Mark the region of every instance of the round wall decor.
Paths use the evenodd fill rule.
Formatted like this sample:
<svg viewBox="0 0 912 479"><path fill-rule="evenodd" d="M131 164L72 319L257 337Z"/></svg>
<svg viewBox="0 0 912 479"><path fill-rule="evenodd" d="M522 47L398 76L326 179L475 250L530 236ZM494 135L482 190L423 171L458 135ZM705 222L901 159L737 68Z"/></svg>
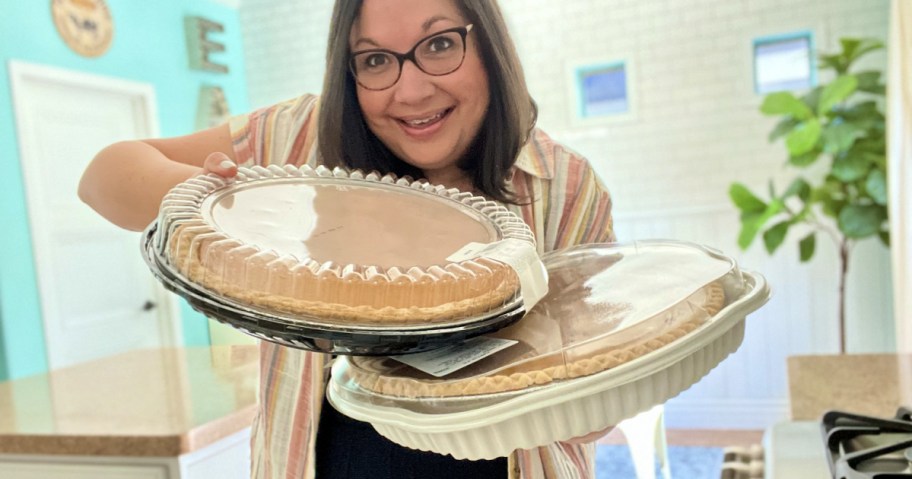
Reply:
<svg viewBox="0 0 912 479"><path fill-rule="evenodd" d="M114 29L112 18L105 0L51 0L51 6L53 19L56 29L68 46L78 54L88 57L99 57L107 51L112 41Z"/></svg>

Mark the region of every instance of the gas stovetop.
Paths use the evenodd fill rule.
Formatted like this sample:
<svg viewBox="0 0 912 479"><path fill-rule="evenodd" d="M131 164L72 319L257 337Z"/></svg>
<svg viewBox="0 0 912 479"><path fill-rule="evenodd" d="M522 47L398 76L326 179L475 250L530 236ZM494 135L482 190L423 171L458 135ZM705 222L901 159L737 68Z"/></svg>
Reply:
<svg viewBox="0 0 912 479"><path fill-rule="evenodd" d="M905 479L912 478L912 411L906 408L900 408L894 417L888 419L866 416L838 411L830 411L823 416L822 428L830 471L834 479Z"/></svg>

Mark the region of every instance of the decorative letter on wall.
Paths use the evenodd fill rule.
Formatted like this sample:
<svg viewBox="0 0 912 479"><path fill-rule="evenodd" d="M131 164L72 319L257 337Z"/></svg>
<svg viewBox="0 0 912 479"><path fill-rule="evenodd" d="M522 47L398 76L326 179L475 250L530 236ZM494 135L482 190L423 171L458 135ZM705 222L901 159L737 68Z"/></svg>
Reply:
<svg viewBox="0 0 912 479"><path fill-rule="evenodd" d="M227 121L230 115L230 112L224 92L222 88L217 86L202 86L200 90L196 123L197 130L207 129L221 124Z"/></svg>
<svg viewBox="0 0 912 479"><path fill-rule="evenodd" d="M210 54L216 52L224 52L226 48L224 44L210 40L208 37L211 32L215 32L219 33L224 32L224 26L219 23L199 17L193 16L187 16L185 19L185 27L186 33L190 67L194 69L202 70L220 73L226 73L229 71L228 66L212 62L209 57Z"/></svg>

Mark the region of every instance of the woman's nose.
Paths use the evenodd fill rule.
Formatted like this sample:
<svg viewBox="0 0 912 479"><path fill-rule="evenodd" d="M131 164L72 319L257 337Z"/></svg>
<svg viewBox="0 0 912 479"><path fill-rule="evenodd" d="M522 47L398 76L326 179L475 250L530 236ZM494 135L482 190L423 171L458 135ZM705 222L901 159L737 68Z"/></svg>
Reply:
<svg viewBox="0 0 912 479"><path fill-rule="evenodd" d="M412 61L405 61L403 65L400 77L394 88L395 88L394 97L395 101L408 104L417 104L433 95L435 87L433 83L433 77L420 70Z"/></svg>

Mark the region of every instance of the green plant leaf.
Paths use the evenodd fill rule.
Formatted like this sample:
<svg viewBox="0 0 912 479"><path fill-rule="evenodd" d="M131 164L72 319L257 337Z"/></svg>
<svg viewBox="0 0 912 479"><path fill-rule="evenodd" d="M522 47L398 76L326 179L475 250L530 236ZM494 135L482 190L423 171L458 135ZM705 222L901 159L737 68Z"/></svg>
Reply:
<svg viewBox="0 0 912 479"><path fill-rule="evenodd" d="M887 190L886 175L884 171L879 169L875 169L870 172L865 183L865 188L872 199L879 205L886 206L888 201L887 194Z"/></svg>
<svg viewBox="0 0 912 479"><path fill-rule="evenodd" d="M804 95L800 98L803 103L805 103L812 112L816 111L819 104L820 97L822 93L824 86L817 86Z"/></svg>
<svg viewBox="0 0 912 479"><path fill-rule="evenodd" d="M879 238L884 245L888 247L890 246L890 235L889 231L880 231L878 235Z"/></svg>
<svg viewBox="0 0 912 479"><path fill-rule="evenodd" d="M856 103L846 108L839 110L838 111L840 115L849 120L853 120L881 114L876 101L865 101L863 102Z"/></svg>
<svg viewBox="0 0 912 479"><path fill-rule="evenodd" d="M815 237L815 233L811 233L800 241L799 244L800 262L807 262L812 258L815 251L816 242Z"/></svg>
<svg viewBox="0 0 912 479"><path fill-rule="evenodd" d="M868 173L871 167L871 163L863 154L859 154L854 152L850 152L835 159L833 163L832 172L833 176L839 180L845 182L852 182L865 177Z"/></svg>
<svg viewBox="0 0 912 479"><path fill-rule="evenodd" d="M809 166L815 162L819 157L821 152L817 149L814 149L809 152L802 155L796 156L790 156L788 162L790 164L797 167L805 167Z"/></svg>
<svg viewBox="0 0 912 479"><path fill-rule="evenodd" d="M883 206L877 205L847 205L840 212L838 218L838 226L840 230L846 236L850 238L862 238L880 233L882 224L887 219L886 210Z"/></svg>
<svg viewBox="0 0 912 479"><path fill-rule="evenodd" d="M732 201L743 213L755 213L766 210L766 202L762 200L752 193L747 187L740 183L733 183L728 189L728 195Z"/></svg>
<svg viewBox="0 0 912 479"><path fill-rule="evenodd" d="M847 66L865 54L869 52L883 48L884 44L880 40L868 38L866 39L842 39L841 42L848 41L854 44L852 49L850 52L846 47L846 43L843 43L844 55L847 61Z"/></svg>
<svg viewBox="0 0 912 479"><path fill-rule="evenodd" d="M787 234L790 223L785 221L778 223L763 233L763 238L766 249L769 254L773 254L783 242Z"/></svg>
<svg viewBox="0 0 912 479"><path fill-rule="evenodd" d="M789 152L791 156L800 156L810 151L814 148L821 136L821 125L817 119L811 119L797 126L788 136L786 142Z"/></svg>
<svg viewBox="0 0 912 479"><path fill-rule="evenodd" d="M767 204L756 196L745 186L739 183L735 183L730 186L729 195L734 204L744 213L755 213L765 211L767 207Z"/></svg>
<svg viewBox="0 0 912 479"><path fill-rule="evenodd" d="M819 55L820 69L833 69L838 74L842 74L846 73L848 69L848 65L841 54L823 54Z"/></svg>
<svg viewBox="0 0 912 479"><path fill-rule="evenodd" d="M828 216L836 218L841 210L846 204L846 196L843 190L844 184L839 180L831 175L827 175L822 185L812 191L812 202L821 204L823 213Z"/></svg>
<svg viewBox="0 0 912 479"><path fill-rule="evenodd" d="M856 73L855 75L858 80L857 90L863 92L872 93L881 95L885 93L885 88L883 84L881 84L880 80L882 73L879 71L866 71L864 72Z"/></svg>
<svg viewBox="0 0 912 479"><path fill-rule="evenodd" d="M782 199L784 200L793 196L798 196L802 201L807 202L811 196L811 186L807 181L800 177L798 177L792 182L783 195Z"/></svg>
<svg viewBox="0 0 912 479"><path fill-rule="evenodd" d="M853 148L854 151L868 153L872 157L883 157L885 162L886 140L883 136L876 138L862 138L858 140Z"/></svg>
<svg viewBox="0 0 912 479"><path fill-rule="evenodd" d="M767 115L790 115L796 119L803 120L813 117L813 111L804 103L789 92L777 92L769 94L765 97L760 109L761 112Z"/></svg>
<svg viewBox="0 0 912 479"><path fill-rule="evenodd" d="M868 116L850 118L844 117L845 124L852 126L855 130L863 135L874 135L885 130L885 120L881 114L873 114Z"/></svg>
<svg viewBox="0 0 912 479"><path fill-rule="evenodd" d="M855 57L855 53L858 49L862 42L862 40L854 38L841 38L840 42L842 49L841 56L846 59L851 59Z"/></svg>
<svg viewBox="0 0 912 479"><path fill-rule="evenodd" d="M768 140L769 142L773 142L779 138L792 131L795 126L799 124L799 121L791 117L788 117L779 122L770 134L769 133Z"/></svg>
<svg viewBox="0 0 912 479"><path fill-rule="evenodd" d="M857 78L852 75L844 75L837 78L825 87L821 93L820 102L817 109L819 115L823 115L829 112L834 106L843 101L856 90L858 83Z"/></svg>
<svg viewBox="0 0 912 479"><path fill-rule="evenodd" d="M857 137L857 129L853 124L845 123L831 123L823 130L822 137L823 137L824 151L831 154L841 153L849 150L853 145Z"/></svg>
<svg viewBox="0 0 912 479"><path fill-rule="evenodd" d="M747 213L741 215L742 228L739 234L738 243L741 249L746 250L750 245L760 230L770 218L781 212L784 206L780 200L774 199L766 206L764 211Z"/></svg>
<svg viewBox="0 0 912 479"><path fill-rule="evenodd" d="M842 210L846 207L847 203L844 199L836 198L838 197L827 197L822 200L822 210L824 214L832 218L838 218Z"/></svg>

